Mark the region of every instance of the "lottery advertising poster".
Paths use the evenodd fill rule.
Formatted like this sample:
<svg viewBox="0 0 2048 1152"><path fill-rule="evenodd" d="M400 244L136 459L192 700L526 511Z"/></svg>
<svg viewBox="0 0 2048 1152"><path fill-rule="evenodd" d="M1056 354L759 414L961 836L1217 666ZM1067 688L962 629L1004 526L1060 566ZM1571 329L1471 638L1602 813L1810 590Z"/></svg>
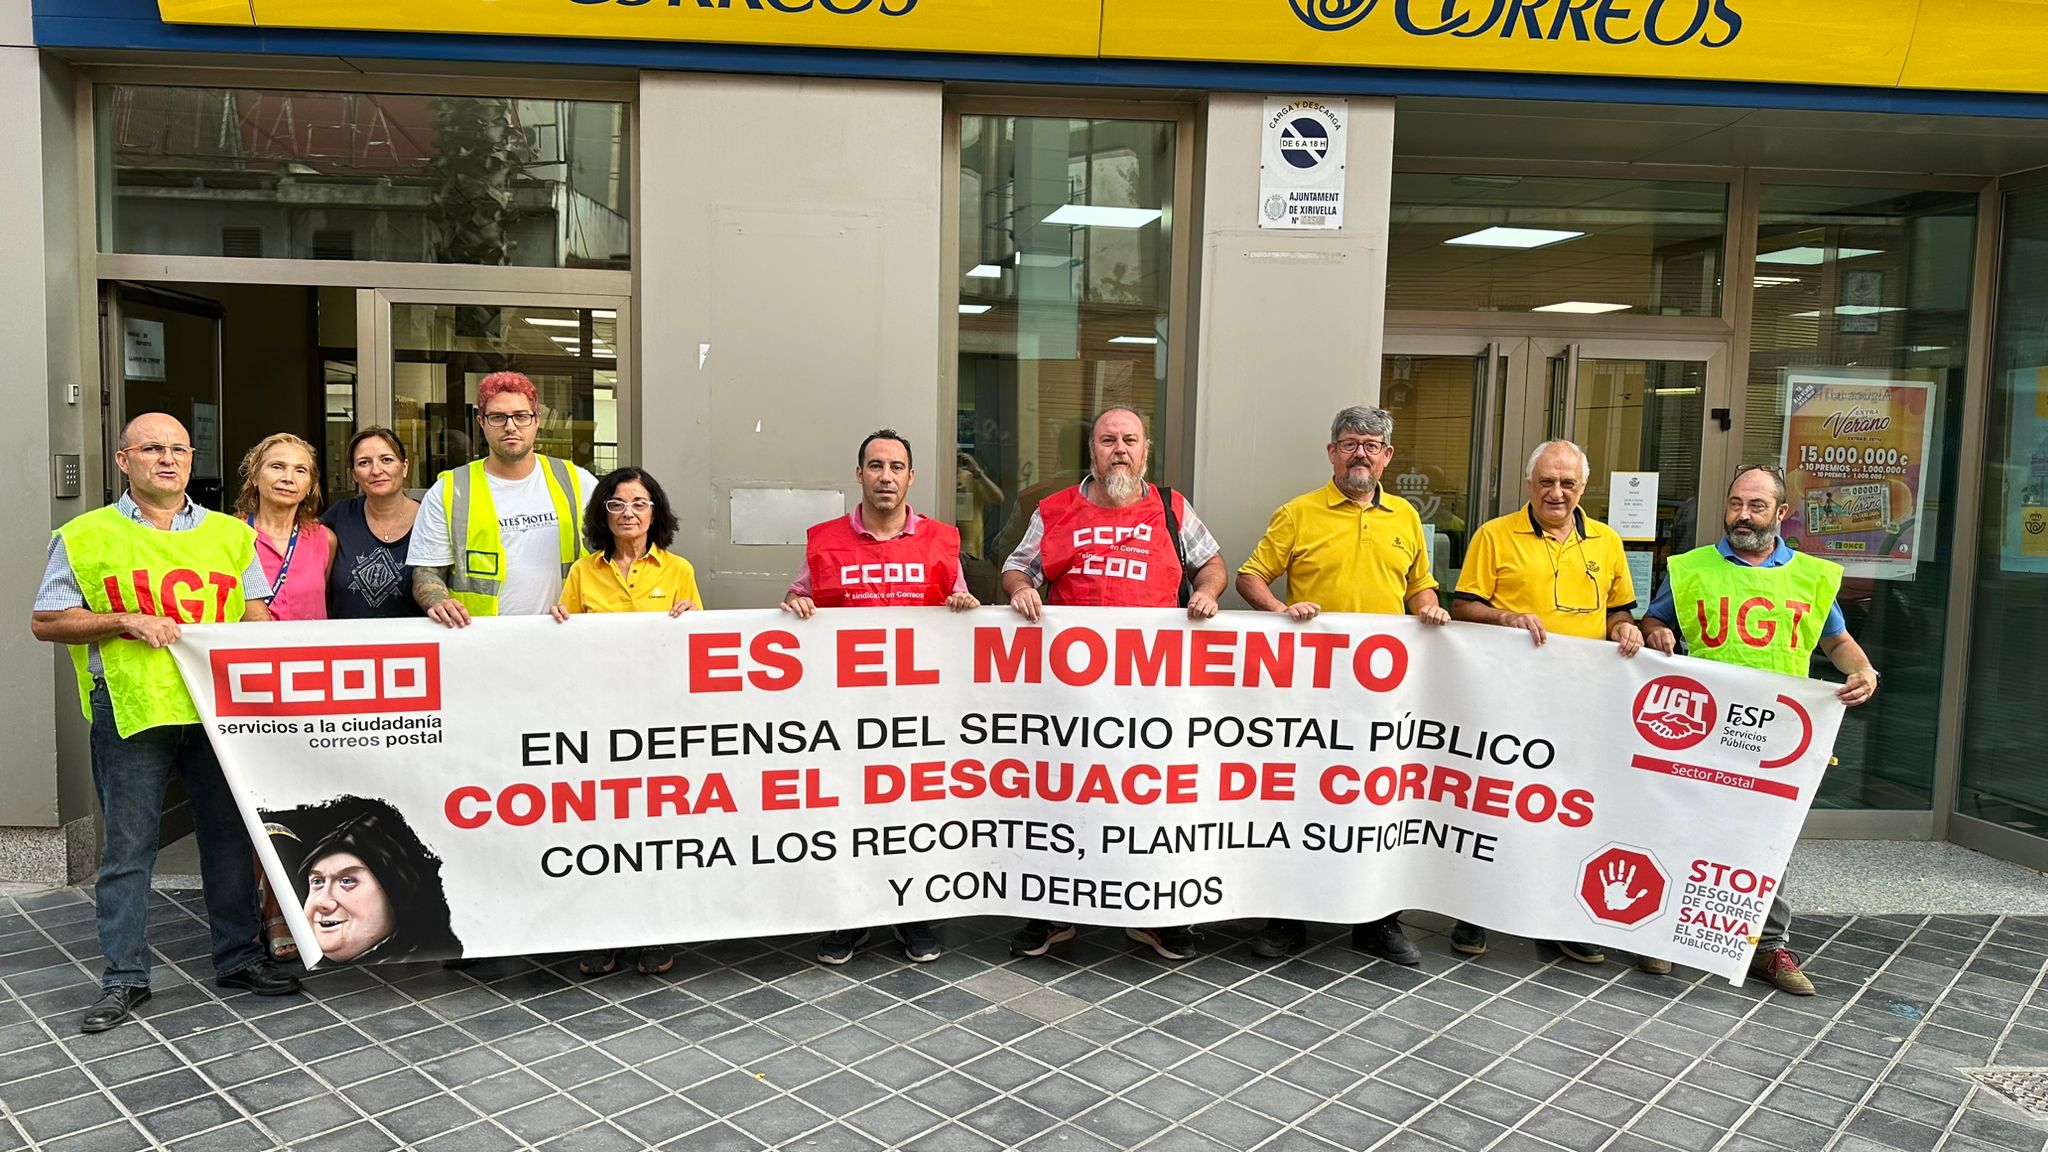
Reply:
<svg viewBox="0 0 2048 1152"><path fill-rule="evenodd" d="M1933 387L1932 383L1787 372L1787 405L1782 453L1791 508L1781 532L1793 549L1841 563L1849 576L1911 580L1914 575L1923 520L1925 466L1931 446Z"/></svg>
<svg viewBox="0 0 2048 1152"><path fill-rule="evenodd" d="M2032 368L2015 371L2011 377L2009 434L2006 446L2006 471L2003 488L2006 505L2001 567L2004 571L2037 573L2048 572L2048 368Z"/></svg>

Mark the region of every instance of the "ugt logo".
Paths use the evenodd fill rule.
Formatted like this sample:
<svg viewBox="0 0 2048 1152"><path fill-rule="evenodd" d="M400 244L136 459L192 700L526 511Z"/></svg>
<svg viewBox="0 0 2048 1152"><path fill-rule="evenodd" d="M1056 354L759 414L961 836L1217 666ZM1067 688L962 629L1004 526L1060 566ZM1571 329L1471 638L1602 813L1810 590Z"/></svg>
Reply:
<svg viewBox="0 0 2048 1152"><path fill-rule="evenodd" d="M1378 0L1289 0L1290 5L1299 19L1313 29L1328 32L1342 31L1359 23L1371 13Z"/></svg>
<svg viewBox="0 0 2048 1152"><path fill-rule="evenodd" d="M1669 675L1656 678L1643 687L1634 701L1633 718L1640 735L1653 746L1669 751L1681 751L1699 744L1709 735L1717 706L1711 693L1697 681L1685 676Z"/></svg>

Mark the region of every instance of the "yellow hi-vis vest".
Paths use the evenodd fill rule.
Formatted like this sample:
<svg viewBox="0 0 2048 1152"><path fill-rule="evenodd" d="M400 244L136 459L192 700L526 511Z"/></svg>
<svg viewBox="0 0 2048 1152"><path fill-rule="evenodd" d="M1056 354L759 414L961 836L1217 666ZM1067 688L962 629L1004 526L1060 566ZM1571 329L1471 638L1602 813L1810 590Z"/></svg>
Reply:
<svg viewBox="0 0 2048 1152"><path fill-rule="evenodd" d="M1730 562L1715 546L1706 546L1672 558L1668 568L1677 620L1691 656L1805 677L1843 577L1841 565L1796 551L1787 564L1768 568Z"/></svg>
<svg viewBox="0 0 2048 1152"><path fill-rule="evenodd" d="M472 615L496 616L504 579L504 561L498 521L483 460L443 473L442 499L454 561L448 585L452 594ZM582 554L582 513L584 500L576 470L568 461L536 454L535 460L544 475L556 516L559 538L561 574L563 579Z"/></svg>
<svg viewBox="0 0 2048 1152"><path fill-rule="evenodd" d="M254 530L234 517L209 511L193 529L169 531L138 523L111 505L78 516L57 530L87 607L97 613L133 612L167 617L183 624L235 622L243 618L245 601L242 577L256 557ZM201 722L170 652L123 635L98 642L101 666L122 739L153 727ZM91 717L91 684L87 645L70 647L85 715Z"/></svg>

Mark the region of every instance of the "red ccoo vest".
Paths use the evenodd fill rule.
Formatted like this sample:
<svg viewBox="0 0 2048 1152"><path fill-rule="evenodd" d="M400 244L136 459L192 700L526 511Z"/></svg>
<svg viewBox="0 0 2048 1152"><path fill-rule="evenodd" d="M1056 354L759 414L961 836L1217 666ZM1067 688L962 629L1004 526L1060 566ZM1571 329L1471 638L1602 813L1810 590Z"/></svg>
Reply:
<svg viewBox="0 0 2048 1152"><path fill-rule="evenodd" d="M1061 604L1134 607L1177 607L1181 569L1175 544L1169 537L1159 490L1148 483L1144 497L1134 505L1118 509L1101 507L1085 499L1079 486L1058 492L1041 502L1037 510L1043 525L1041 562L1049 599ZM1174 495L1176 518L1185 524L1187 513L1185 502L1177 491Z"/></svg>
<svg viewBox="0 0 2048 1152"><path fill-rule="evenodd" d="M879 607L936 605L945 603L954 588L959 569L960 537L956 528L920 516L915 523L915 531L877 542L854 529L849 518L844 516L812 526L807 535L806 561L811 581L811 597L818 607Z"/></svg>

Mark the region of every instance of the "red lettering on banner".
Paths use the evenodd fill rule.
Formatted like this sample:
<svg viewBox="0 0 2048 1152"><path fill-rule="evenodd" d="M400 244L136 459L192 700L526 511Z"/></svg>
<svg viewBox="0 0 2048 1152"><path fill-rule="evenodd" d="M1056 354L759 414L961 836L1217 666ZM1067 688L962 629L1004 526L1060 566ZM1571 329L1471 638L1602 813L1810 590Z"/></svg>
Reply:
<svg viewBox="0 0 2048 1152"><path fill-rule="evenodd" d="M1117 672L1115 683L1121 687L1141 683L1148 686L1179 683L1181 679L1181 648L1165 632L1155 634L1152 647L1146 648L1144 632L1136 629L1119 629L1116 633Z"/></svg>
<svg viewBox="0 0 2048 1152"><path fill-rule="evenodd" d="M1019 683L1036 684L1042 681L1042 629L1035 627L1019 628L1009 635L1007 643L1003 629L983 627L974 629L974 678L976 683Z"/></svg>
<svg viewBox="0 0 2048 1152"><path fill-rule="evenodd" d="M450 791L444 801L444 816L453 827L473 831L495 821L514 827L528 827L545 820L554 824L647 818L715 812L734 813L738 810L724 776L714 771L703 776L693 804L687 776L633 777L550 781L544 785L522 781L505 786L495 794L479 785L462 785ZM812 791L821 800L815 807L831 807L837 800ZM599 802L600 793L609 798L609 804Z"/></svg>
<svg viewBox="0 0 2048 1152"><path fill-rule="evenodd" d="M1639 769L1746 791L1752 791L1788 799L1797 799L1799 794L1797 787L1783 782L1768 780L1719 769L1636 754L1631 761L1632 766Z"/></svg>
<svg viewBox="0 0 2048 1152"><path fill-rule="evenodd" d="M280 648L217 649L209 654L217 716L281 716L436 711L440 709L439 644L387 644Z"/></svg>
<svg viewBox="0 0 2048 1152"><path fill-rule="evenodd" d="M1334 652L1348 645L1348 638L1339 634L1325 633L1307 633L1300 636L1300 644L1313 654L1310 686L1319 689L1330 688ZM1275 687L1289 687L1293 685L1276 683Z"/></svg>
<svg viewBox="0 0 2048 1152"><path fill-rule="evenodd" d="M1190 636L1191 652L1191 665L1189 684L1196 687L1231 687L1234 681L1230 667L1237 638L1237 633L1209 631L1197 631Z"/></svg>
<svg viewBox="0 0 2048 1152"><path fill-rule="evenodd" d="M1253 631L1245 634L1246 687L1258 687L1267 680L1277 686L1292 683L1294 676L1294 646L1280 643L1280 638L1277 634Z"/></svg>
<svg viewBox="0 0 2048 1152"><path fill-rule="evenodd" d="M1105 682L1163 687L1333 687L1337 652L1353 649L1349 667L1352 684L1369 692L1390 692L1404 683L1410 659L1405 644L1395 635L1379 634L1357 639L1343 633L1242 633L1220 629L1115 629L1108 637L1086 626L1065 628L1048 638L1042 628L995 629L975 629L973 642L975 682L1040 684L1047 662L1058 682L1082 688ZM1301 685L1296 656L1297 647L1312 653L1307 685Z"/></svg>
<svg viewBox="0 0 2048 1152"><path fill-rule="evenodd" d="M886 632L880 629L844 629L838 633L837 664L837 682L840 687L872 687L887 686L888 680L882 669Z"/></svg>
<svg viewBox="0 0 2048 1152"><path fill-rule="evenodd" d="M801 681L802 665L795 653L799 646L798 638L792 633L782 630L772 630L756 634L749 643L749 654L760 667L749 672L748 679L753 686L764 691L782 691L796 686Z"/></svg>
<svg viewBox="0 0 2048 1152"><path fill-rule="evenodd" d="M689 635L687 647L689 663L688 680L691 693L732 692L741 690L744 683L738 674L740 634L736 632L696 632Z"/></svg>
<svg viewBox="0 0 2048 1152"><path fill-rule="evenodd" d="M1776 608L1774 602L1764 597L1752 597L1744 602L1736 612L1736 630L1745 645L1758 648L1768 647L1776 634L1776 623L1768 619L1763 620L1761 633L1752 633L1749 627L1750 614L1759 608L1768 613Z"/></svg>
<svg viewBox="0 0 2048 1152"><path fill-rule="evenodd" d="M1339 805L1362 803L1377 807L1409 802L1442 804L1484 815L1538 824L1554 820L1566 827L1582 827L1591 822L1596 798L1589 790L1572 789L1560 796L1550 787L1541 783L1522 785L1510 779L1476 775L1446 766L1409 763L1397 768L1383 765L1363 774L1354 766L1337 764L1322 771L1316 789L1327 802ZM1273 799L1290 798L1292 765L1288 765L1287 795L1274 794ZM1241 777L1233 782L1240 789L1249 785Z"/></svg>

